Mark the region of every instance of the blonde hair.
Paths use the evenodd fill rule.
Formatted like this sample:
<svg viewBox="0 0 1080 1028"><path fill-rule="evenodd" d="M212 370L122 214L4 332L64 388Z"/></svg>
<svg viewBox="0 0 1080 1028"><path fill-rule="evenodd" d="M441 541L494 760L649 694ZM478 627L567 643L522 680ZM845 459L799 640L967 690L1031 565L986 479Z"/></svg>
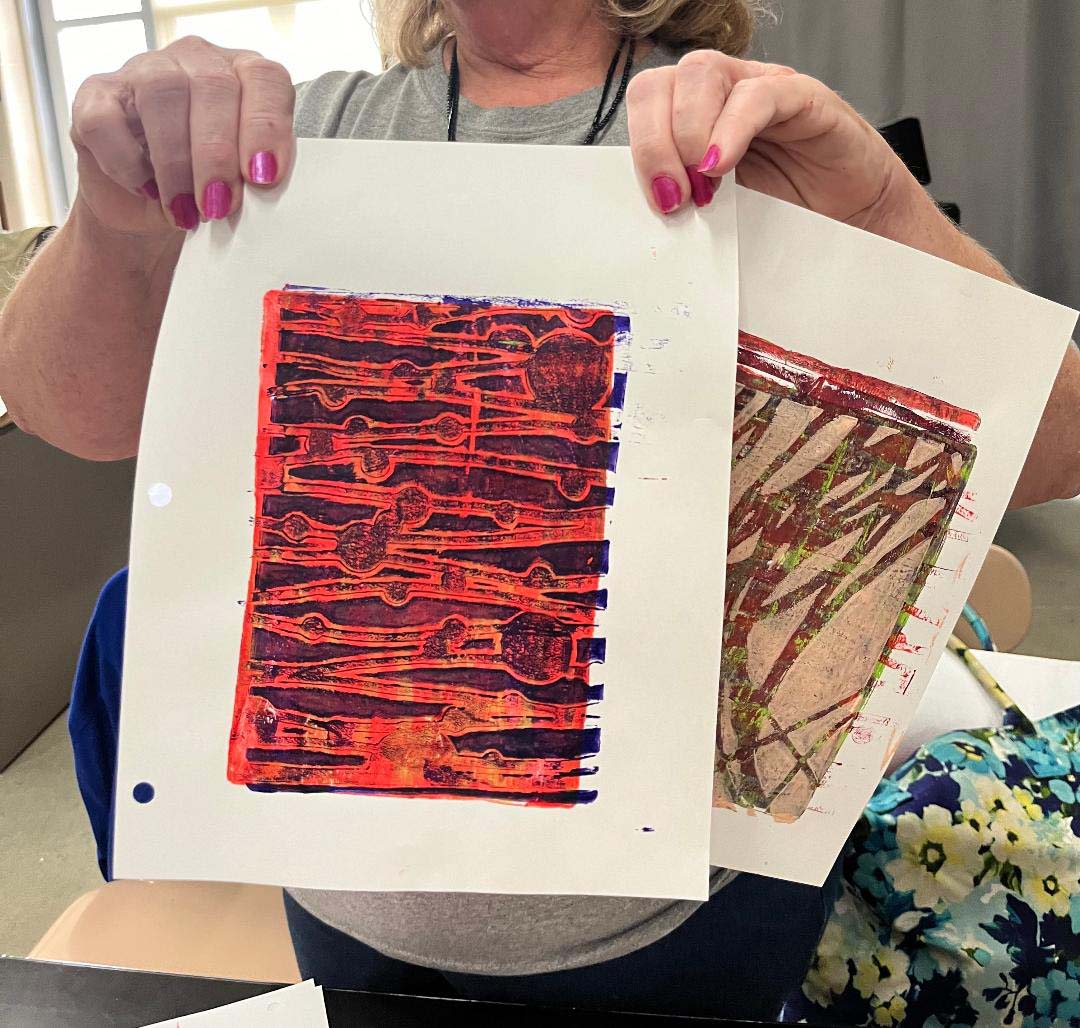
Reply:
<svg viewBox="0 0 1080 1028"><path fill-rule="evenodd" d="M618 32L638 38L648 37L675 50L714 49L736 56L743 54L749 45L760 0L596 0L602 14ZM399 61L405 65L417 67L427 64L427 54L452 32L439 0L371 0L375 29L385 62Z"/></svg>

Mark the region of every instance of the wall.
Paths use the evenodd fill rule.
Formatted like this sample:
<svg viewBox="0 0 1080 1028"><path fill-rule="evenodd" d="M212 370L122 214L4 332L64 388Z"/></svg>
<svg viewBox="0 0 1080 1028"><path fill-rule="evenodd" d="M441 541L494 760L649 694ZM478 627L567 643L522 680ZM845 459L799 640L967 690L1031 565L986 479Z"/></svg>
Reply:
<svg viewBox="0 0 1080 1028"><path fill-rule="evenodd" d="M107 578L126 563L134 462L97 463L80 460L14 428L0 433L0 621L0 771L67 705L79 648L98 593Z"/></svg>
<svg viewBox="0 0 1080 1028"><path fill-rule="evenodd" d="M872 123L881 126L911 115L922 121L936 199L959 203L964 227L997 255L1026 288L1075 308L1080 306L1080 2L1060 0L772 0L779 24L763 23L756 46L757 55L818 77L836 89Z"/></svg>

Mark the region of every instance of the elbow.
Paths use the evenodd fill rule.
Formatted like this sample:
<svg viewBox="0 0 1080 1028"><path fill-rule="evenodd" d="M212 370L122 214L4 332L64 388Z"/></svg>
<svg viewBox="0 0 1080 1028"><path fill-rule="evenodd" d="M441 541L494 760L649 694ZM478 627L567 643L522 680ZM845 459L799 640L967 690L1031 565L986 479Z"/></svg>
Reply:
<svg viewBox="0 0 1080 1028"><path fill-rule="evenodd" d="M2 402L0 402L0 409L2 420L7 424L12 425L27 435L39 435L29 416L19 404L16 397L12 397L8 394L2 396Z"/></svg>
<svg viewBox="0 0 1080 1028"><path fill-rule="evenodd" d="M1041 496L1032 502L1038 503L1059 500L1070 500L1080 495L1080 427L1073 418L1067 432L1063 432L1057 450L1056 459L1045 462L1046 468L1045 487Z"/></svg>
<svg viewBox="0 0 1080 1028"><path fill-rule="evenodd" d="M84 435L59 438L51 438L47 433L37 433L44 441L80 459L96 462L111 462L127 459L135 456L138 449L138 435L94 436Z"/></svg>
<svg viewBox="0 0 1080 1028"><path fill-rule="evenodd" d="M1033 469L1026 468L1018 482L1008 506L1009 510L1033 506L1057 500L1069 500L1080 496L1080 450L1050 465L1039 468L1039 474L1032 473Z"/></svg>
<svg viewBox="0 0 1080 1028"><path fill-rule="evenodd" d="M77 441L72 444L58 447L83 460L102 463L118 461L134 457L137 452L137 443L124 442L106 442L102 443L82 441ZM46 443L51 441L45 438Z"/></svg>
<svg viewBox="0 0 1080 1028"><path fill-rule="evenodd" d="M1062 469L1062 473L1053 485L1049 495L1043 500L1037 502L1045 502L1051 500L1070 500L1080 496L1080 452L1077 452L1067 466Z"/></svg>
<svg viewBox="0 0 1080 1028"><path fill-rule="evenodd" d="M138 430L131 432L110 432L106 433L81 431L75 426L49 426L40 424L14 403L8 406L8 413L14 425L25 434L39 438L44 442L77 458L95 462L111 462L134 457L138 448Z"/></svg>

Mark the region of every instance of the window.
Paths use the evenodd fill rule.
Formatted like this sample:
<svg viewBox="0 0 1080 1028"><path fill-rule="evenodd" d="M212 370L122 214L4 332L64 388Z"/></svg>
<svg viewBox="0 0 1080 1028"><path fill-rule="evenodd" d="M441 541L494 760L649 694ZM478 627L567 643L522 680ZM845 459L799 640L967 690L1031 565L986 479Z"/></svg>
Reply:
<svg viewBox="0 0 1080 1028"><path fill-rule="evenodd" d="M64 181L69 197L75 189L74 153L67 141L72 101L80 83L92 74L116 70L135 54L193 34L225 47L254 50L285 65L298 83L331 69L379 70L380 58L370 21L360 0L37 0L40 23L40 45L52 96L52 118L62 160Z"/></svg>

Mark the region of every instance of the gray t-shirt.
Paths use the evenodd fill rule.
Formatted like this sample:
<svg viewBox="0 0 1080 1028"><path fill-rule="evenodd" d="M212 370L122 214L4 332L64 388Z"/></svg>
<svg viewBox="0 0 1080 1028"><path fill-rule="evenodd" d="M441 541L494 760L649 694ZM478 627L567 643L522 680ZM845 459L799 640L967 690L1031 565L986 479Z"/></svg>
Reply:
<svg viewBox="0 0 1080 1028"><path fill-rule="evenodd" d="M450 971L495 975L524 975L564 970L619 957L660 939L685 921L699 906L692 902L630 898L403 892L392 893L289 890L298 903L325 922L393 958ZM300 137L442 141L446 139L446 103L448 76L435 54L429 66L418 70L397 65L382 74L331 72L299 88L295 118L296 131ZM599 87L543 105L523 108L482 108L461 97L456 134L459 140L540 144L573 144L584 140L600 99ZM605 145L628 145L625 103L596 142ZM662 47L656 47L635 62L635 71L674 63L679 55ZM714 868L710 890L715 893L732 879L735 873Z"/></svg>

